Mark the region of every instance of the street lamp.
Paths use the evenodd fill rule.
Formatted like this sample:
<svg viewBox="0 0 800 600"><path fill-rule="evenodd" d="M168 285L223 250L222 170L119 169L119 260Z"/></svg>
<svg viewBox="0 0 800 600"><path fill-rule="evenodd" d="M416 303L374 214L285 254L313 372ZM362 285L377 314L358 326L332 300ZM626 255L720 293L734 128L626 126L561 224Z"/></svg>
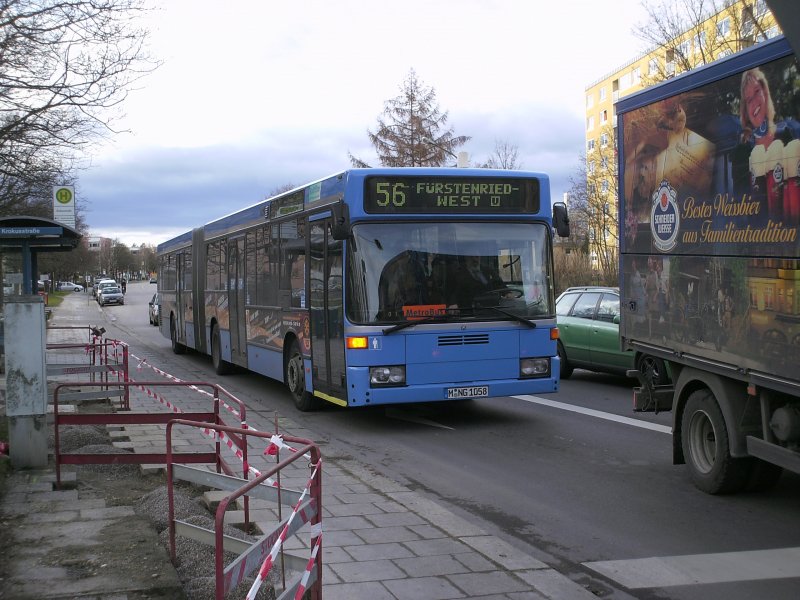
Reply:
<svg viewBox="0 0 800 600"><path fill-rule="evenodd" d="M427 144L431 145L445 152L457 160L456 166L459 168L465 168L469 167L469 153L465 151L460 151L457 155L447 148L429 138L426 137L421 140Z"/></svg>

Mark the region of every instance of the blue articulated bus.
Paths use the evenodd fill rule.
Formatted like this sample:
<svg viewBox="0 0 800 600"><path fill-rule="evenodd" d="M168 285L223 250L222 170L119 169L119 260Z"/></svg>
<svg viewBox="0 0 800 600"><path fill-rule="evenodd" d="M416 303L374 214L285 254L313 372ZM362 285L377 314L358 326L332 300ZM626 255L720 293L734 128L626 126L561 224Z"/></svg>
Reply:
<svg viewBox="0 0 800 600"><path fill-rule="evenodd" d="M285 382L299 410L311 410L324 401L344 407L468 399L558 391L558 366L552 254L554 227L559 235L568 235L568 220L564 203L551 204L548 176L532 172L474 169L416 168L352 169L305 185L225 216L159 245L160 328L177 354L189 349L210 355L216 372L223 375L236 366Z"/></svg>

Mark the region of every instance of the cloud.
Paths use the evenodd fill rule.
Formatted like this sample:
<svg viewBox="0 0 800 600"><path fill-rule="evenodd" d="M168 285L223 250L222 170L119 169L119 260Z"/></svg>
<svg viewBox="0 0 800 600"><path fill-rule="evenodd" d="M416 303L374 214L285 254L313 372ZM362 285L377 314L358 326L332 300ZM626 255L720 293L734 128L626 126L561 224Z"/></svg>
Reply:
<svg viewBox="0 0 800 600"><path fill-rule="evenodd" d="M341 128L327 130L323 133L285 129L266 130L252 135L241 144L223 144L198 147L167 147L128 149L95 161L97 165L80 178L79 196L94 234L119 239L127 244L159 242L264 199L278 188L288 185L298 186L349 168L348 152L376 165L374 151L368 141L365 127L363 131ZM552 198L558 200L569 187L569 179L576 171L584 138L580 122L574 119L566 108L554 111L551 106L520 106L501 111L453 112L449 122L457 135L469 135L472 139L461 149L469 151L472 163L484 162L493 154L497 140L516 145L523 169L546 173L550 176Z"/></svg>

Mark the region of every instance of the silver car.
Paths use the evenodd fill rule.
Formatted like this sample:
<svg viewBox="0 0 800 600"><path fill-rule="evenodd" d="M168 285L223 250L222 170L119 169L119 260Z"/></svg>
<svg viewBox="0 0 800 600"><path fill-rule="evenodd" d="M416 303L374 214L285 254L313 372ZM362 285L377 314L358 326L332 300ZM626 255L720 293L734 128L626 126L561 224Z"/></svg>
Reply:
<svg viewBox="0 0 800 600"><path fill-rule="evenodd" d="M124 305L124 295L119 287L109 286L105 286L98 290L98 303L102 306L109 304L115 304Z"/></svg>
<svg viewBox="0 0 800 600"><path fill-rule="evenodd" d="M159 326L159 294L155 293L152 298L149 302L149 321L151 325Z"/></svg>

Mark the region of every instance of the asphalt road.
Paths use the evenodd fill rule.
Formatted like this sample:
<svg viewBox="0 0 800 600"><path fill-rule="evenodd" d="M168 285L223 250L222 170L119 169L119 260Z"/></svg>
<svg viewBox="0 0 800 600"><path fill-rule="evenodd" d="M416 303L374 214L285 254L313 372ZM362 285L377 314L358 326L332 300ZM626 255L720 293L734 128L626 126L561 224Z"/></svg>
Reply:
<svg viewBox="0 0 800 600"><path fill-rule="evenodd" d="M608 598L699 600L795 599L800 595L800 476L785 473L777 487L769 493L714 497L694 489L683 467L671 465L670 413L638 415L631 412L631 381L577 370L556 395L506 398L349 411L332 407L313 413L298 413L281 385L252 374L241 373L223 378L222 385L248 400L249 409L284 412L316 433L324 451L356 457L381 472L434 498L558 569L599 583ZM125 306L106 306L97 317L121 330L121 338L147 347L150 353L170 352L169 341L148 323L147 302L157 286L144 283L129 284ZM204 379L217 380L208 357L184 356ZM682 580L669 566L682 561L693 565L697 575L690 581Z"/></svg>

